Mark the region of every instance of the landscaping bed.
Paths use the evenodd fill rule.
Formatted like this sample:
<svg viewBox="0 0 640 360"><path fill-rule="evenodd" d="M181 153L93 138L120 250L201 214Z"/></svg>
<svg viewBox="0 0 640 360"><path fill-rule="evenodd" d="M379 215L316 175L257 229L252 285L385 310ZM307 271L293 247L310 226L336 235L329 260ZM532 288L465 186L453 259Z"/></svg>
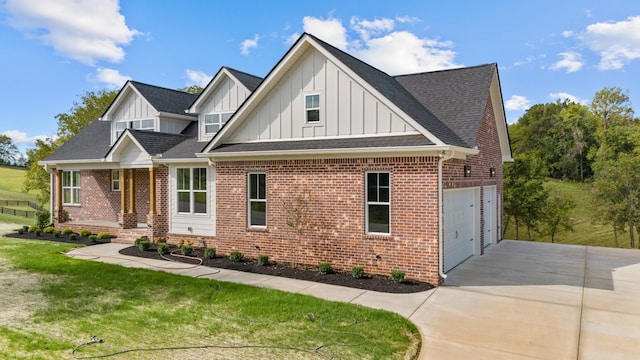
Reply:
<svg viewBox="0 0 640 360"><path fill-rule="evenodd" d="M298 265L294 266L288 263L282 263L270 261L268 265L259 265L257 259L244 259L236 262L232 261L229 256L217 256L211 259L204 257L204 249L195 248L189 257L175 256L170 254L161 256L154 246L144 252L134 245L120 251L120 254L154 259L174 261L193 264L199 264L201 261L203 266L277 276L348 287L388 293L412 293L425 291L434 287L430 283L407 279L401 282L392 281L389 276L367 275L361 278L356 278L349 272L343 272L321 273L317 266ZM178 249L172 248L172 253L180 255Z"/></svg>
<svg viewBox="0 0 640 360"><path fill-rule="evenodd" d="M39 240L59 242L83 245L95 245L99 244L110 243L111 237L100 238L96 238L95 234L86 235L82 235L78 233L73 233L65 234L61 233L47 232L40 231L39 233L35 232L25 231L21 232L15 232L4 235L5 237L34 240Z"/></svg>

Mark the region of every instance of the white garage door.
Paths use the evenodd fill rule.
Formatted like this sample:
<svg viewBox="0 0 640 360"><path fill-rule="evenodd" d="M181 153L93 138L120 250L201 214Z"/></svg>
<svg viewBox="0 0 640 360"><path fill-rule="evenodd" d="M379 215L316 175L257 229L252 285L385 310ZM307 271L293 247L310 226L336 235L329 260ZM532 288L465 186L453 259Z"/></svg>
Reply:
<svg viewBox="0 0 640 360"><path fill-rule="evenodd" d="M496 243L497 229L496 212L497 205L496 200L496 186L488 186L483 188L483 199L484 237L484 245L485 247L493 243Z"/></svg>
<svg viewBox="0 0 640 360"><path fill-rule="evenodd" d="M475 203L475 189L459 189L457 190L445 190L444 195L444 271L447 272L465 260L473 255L474 249L476 222L476 212L479 211Z"/></svg>

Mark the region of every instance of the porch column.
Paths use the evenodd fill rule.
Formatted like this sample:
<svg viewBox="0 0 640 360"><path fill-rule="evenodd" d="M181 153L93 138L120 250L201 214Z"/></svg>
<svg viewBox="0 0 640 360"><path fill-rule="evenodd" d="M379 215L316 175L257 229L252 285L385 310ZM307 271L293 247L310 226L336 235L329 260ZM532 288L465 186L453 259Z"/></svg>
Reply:
<svg viewBox="0 0 640 360"><path fill-rule="evenodd" d="M155 177L155 171L153 166L149 168L149 214L154 215L156 214L156 210Z"/></svg>
<svg viewBox="0 0 640 360"><path fill-rule="evenodd" d="M62 175L63 171L58 169L55 173L55 189L56 193L55 200L55 206L56 210L55 213L56 219L58 223L64 223L64 215L62 191Z"/></svg>
<svg viewBox="0 0 640 360"><path fill-rule="evenodd" d="M125 171L127 170L121 169L119 171L120 194L120 202L121 208L120 213L123 214L126 212L126 190Z"/></svg>
<svg viewBox="0 0 640 360"><path fill-rule="evenodd" d="M129 169L129 209L128 213L136 213L135 200L135 169Z"/></svg>

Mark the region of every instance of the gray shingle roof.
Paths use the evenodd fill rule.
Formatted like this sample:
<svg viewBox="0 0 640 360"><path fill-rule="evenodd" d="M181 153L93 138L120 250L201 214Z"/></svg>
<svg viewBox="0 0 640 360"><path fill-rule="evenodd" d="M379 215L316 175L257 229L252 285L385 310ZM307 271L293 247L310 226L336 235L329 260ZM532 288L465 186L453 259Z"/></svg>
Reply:
<svg viewBox="0 0 640 360"><path fill-rule="evenodd" d="M475 146L480 124L489 96L490 87L498 64L493 64L416 74L396 76L395 79L422 104L458 135L470 147Z"/></svg>
<svg viewBox="0 0 640 360"><path fill-rule="evenodd" d="M229 67L225 67L228 71L242 83L249 91L253 92L263 80L263 78L252 75Z"/></svg>
<svg viewBox="0 0 640 360"><path fill-rule="evenodd" d="M350 55L317 38L312 35L308 34L312 38L317 41L320 45L352 70L413 119L428 131L447 144L458 146L468 147L468 144L464 141L453 131L448 127L413 96L397 81L393 77Z"/></svg>
<svg viewBox="0 0 640 360"><path fill-rule="evenodd" d="M142 83L134 81L130 81L130 84L136 88L140 93L157 111L183 115L189 115L184 112L188 109L198 96L198 94L192 94Z"/></svg>
<svg viewBox="0 0 640 360"><path fill-rule="evenodd" d="M210 153L247 152L274 151L303 150L339 149L360 148L401 147L435 145L422 135L406 135L403 136L369 137L341 139L325 139L305 140L283 141L259 142L231 144L223 144L210 151Z"/></svg>
<svg viewBox="0 0 640 360"><path fill-rule="evenodd" d="M173 147L186 140L185 136L181 134L173 134L142 130L127 129L131 134L149 155L153 155L162 154Z"/></svg>
<svg viewBox="0 0 640 360"><path fill-rule="evenodd" d="M107 154L110 148L110 136L111 122L105 121L94 120L86 126L76 135L65 143L53 153L42 161L78 160L84 160L101 159Z"/></svg>

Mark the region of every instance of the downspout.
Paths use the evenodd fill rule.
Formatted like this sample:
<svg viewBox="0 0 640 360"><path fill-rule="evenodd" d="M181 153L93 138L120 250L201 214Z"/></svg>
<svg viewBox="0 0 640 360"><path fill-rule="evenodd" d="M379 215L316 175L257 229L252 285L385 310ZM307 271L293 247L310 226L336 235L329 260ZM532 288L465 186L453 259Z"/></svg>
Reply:
<svg viewBox="0 0 640 360"><path fill-rule="evenodd" d="M437 155L439 156L438 165L438 221L439 227L438 236L439 258L439 262L438 269L439 275L443 280L447 278L447 276L444 272L443 268L443 240L444 236L443 221L443 181L442 177L443 165L444 162L454 157L454 153L453 150L449 155L444 151Z"/></svg>

